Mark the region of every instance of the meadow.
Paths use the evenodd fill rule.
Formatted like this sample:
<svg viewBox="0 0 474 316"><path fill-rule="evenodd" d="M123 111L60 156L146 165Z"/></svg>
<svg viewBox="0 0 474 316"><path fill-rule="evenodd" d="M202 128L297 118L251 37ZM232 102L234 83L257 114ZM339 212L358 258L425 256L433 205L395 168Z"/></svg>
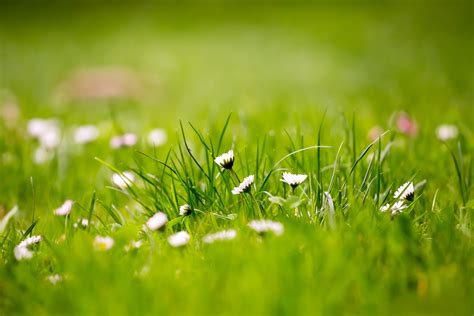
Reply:
<svg viewBox="0 0 474 316"><path fill-rule="evenodd" d="M48 7L25 2L0 4L0 315L400 315L472 315L474 311L474 249L472 245L474 116L473 98L474 78L473 6L469 1L368 2L363 3L265 4L123 4L71 3Z"/></svg>

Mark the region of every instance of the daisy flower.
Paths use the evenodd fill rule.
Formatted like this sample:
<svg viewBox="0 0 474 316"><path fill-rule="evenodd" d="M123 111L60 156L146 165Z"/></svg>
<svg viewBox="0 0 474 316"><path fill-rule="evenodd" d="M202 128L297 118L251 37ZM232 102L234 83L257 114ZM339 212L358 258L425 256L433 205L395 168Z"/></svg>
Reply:
<svg viewBox="0 0 474 316"><path fill-rule="evenodd" d="M62 281L63 279L64 278L60 275L58 274L54 274L52 275L48 275L46 279L53 285L57 284L57 283Z"/></svg>
<svg viewBox="0 0 474 316"><path fill-rule="evenodd" d="M84 125L76 128L74 131L73 139L76 144L86 144L95 141L99 136L99 130L96 126L92 125Z"/></svg>
<svg viewBox="0 0 474 316"><path fill-rule="evenodd" d="M252 184L254 183L254 175L250 175L243 180L238 187L234 187L232 190L232 194L237 195L250 192Z"/></svg>
<svg viewBox="0 0 474 316"><path fill-rule="evenodd" d="M18 244L14 249L14 255L17 261L26 260L30 260L33 256L33 252L32 252L27 248L29 247L40 242L42 240L42 236L38 235L34 236L32 236L25 239Z"/></svg>
<svg viewBox="0 0 474 316"><path fill-rule="evenodd" d="M74 202L71 200L66 200L60 207L54 210L54 215L59 216L67 216L71 212Z"/></svg>
<svg viewBox="0 0 474 316"><path fill-rule="evenodd" d="M54 152L51 150L41 146L39 146L35 151L33 155L33 159L35 163L39 165L42 164L43 164L53 159L54 157Z"/></svg>
<svg viewBox="0 0 474 316"><path fill-rule="evenodd" d="M139 240L140 241L136 241L132 240L129 244L124 247L124 250L127 252L141 248L143 244L143 241Z"/></svg>
<svg viewBox="0 0 474 316"><path fill-rule="evenodd" d="M124 171L124 172L120 174L115 172L112 176L111 180L113 184L122 189L126 189L129 186L135 181L135 177L133 173L129 171Z"/></svg>
<svg viewBox="0 0 474 316"><path fill-rule="evenodd" d="M234 154L233 150L229 150L228 152L221 155L215 158L215 163L219 165L221 167L228 170L232 169L234 162Z"/></svg>
<svg viewBox="0 0 474 316"><path fill-rule="evenodd" d="M446 141L457 137L459 132L457 127L454 125L443 124L443 125L438 126L436 130L436 135L438 139L442 141Z"/></svg>
<svg viewBox="0 0 474 316"><path fill-rule="evenodd" d="M380 209L381 212L386 212L390 210L392 216L402 212L407 207L404 203L403 201L397 201L397 202L392 205L392 206L388 203L382 206Z"/></svg>
<svg viewBox="0 0 474 316"><path fill-rule="evenodd" d="M80 219L75 223L74 223L73 227L77 229L78 227L85 228L89 225L89 223L88 219L84 218L81 219Z"/></svg>
<svg viewBox="0 0 474 316"><path fill-rule="evenodd" d="M132 133L127 133L125 134L112 137L110 141L110 147L114 149L116 149L124 147L131 147L135 145L137 143L138 139L136 135Z"/></svg>
<svg viewBox="0 0 474 316"><path fill-rule="evenodd" d="M192 208L189 204L185 204L180 206L179 211L180 216L187 216L191 214L193 209Z"/></svg>
<svg viewBox="0 0 474 316"><path fill-rule="evenodd" d="M100 251L105 251L109 250L113 247L114 243L114 239L108 236L98 236L100 235L96 236L93 242L93 246L95 250Z"/></svg>
<svg viewBox="0 0 474 316"><path fill-rule="evenodd" d="M162 212L158 212L148 219L146 226L147 228L153 231L163 228L168 221L167 215L166 214Z"/></svg>
<svg viewBox="0 0 474 316"><path fill-rule="evenodd" d="M289 185L294 189L300 185L300 184L306 180L308 176L304 174L293 174L288 172L284 172L282 175L282 179L281 180Z"/></svg>
<svg viewBox="0 0 474 316"><path fill-rule="evenodd" d="M409 201L413 201L414 197L414 187L413 182L409 181L400 186L394 194L394 198L397 199L403 200L404 199Z"/></svg>
<svg viewBox="0 0 474 316"><path fill-rule="evenodd" d="M398 115L396 124L399 131L402 133L412 137L416 136L418 132L418 126L416 122L406 113L403 112Z"/></svg>
<svg viewBox="0 0 474 316"><path fill-rule="evenodd" d="M150 145L151 146L156 146L156 147L164 145L167 141L167 134L165 130L160 128L156 128L156 129L151 130L148 135L148 142Z"/></svg>
<svg viewBox="0 0 474 316"><path fill-rule="evenodd" d="M210 234L207 235L202 238L203 242L208 244L213 243L216 241L222 241L235 239L235 238L237 234L236 230L232 229L228 230L225 230Z"/></svg>
<svg viewBox="0 0 474 316"><path fill-rule="evenodd" d="M171 246L174 247L180 247L185 245L189 242L190 238L190 235L185 231L181 231L179 232L174 234L168 237L168 241Z"/></svg>
<svg viewBox="0 0 474 316"><path fill-rule="evenodd" d="M269 231L273 232L276 235L282 235L284 231L284 225L279 222L277 222L269 220L252 220L248 225L249 227L255 231L260 234L262 234Z"/></svg>

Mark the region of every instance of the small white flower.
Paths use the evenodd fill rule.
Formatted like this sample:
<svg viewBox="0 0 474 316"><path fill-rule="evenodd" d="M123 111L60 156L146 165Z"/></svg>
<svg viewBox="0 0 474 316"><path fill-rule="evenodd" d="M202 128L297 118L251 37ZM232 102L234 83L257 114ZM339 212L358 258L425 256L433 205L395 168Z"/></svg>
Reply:
<svg viewBox="0 0 474 316"><path fill-rule="evenodd" d="M235 239L235 238L237 234L236 230L232 229L228 230L225 230L210 234L207 235L203 237L203 242L208 244L212 243L216 241L222 241Z"/></svg>
<svg viewBox="0 0 474 316"><path fill-rule="evenodd" d="M42 240L42 236L38 235L36 235L27 238L20 242L14 249L14 255L17 261L26 260L30 260L33 256L33 252L32 252L27 248L29 247L40 242Z"/></svg>
<svg viewBox="0 0 474 316"><path fill-rule="evenodd" d="M140 241L136 241L132 240L129 244L124 247L125 251L129 252L129 251L141 248L143 244L143 241L139 240Z"/></svg>
<svg viewBox="0 0 474 316"><path fill-rule="evenodd" d="M414 187L413 182L409 181L400 186L394 194L394 198L397 199L401 199L401 200L405 199L409 201L413 201L414 197Z"/></svg>
<svg viewBox="0 0 474 316"><path fill-rule="evenodd" d="M446 141L457 137L459 133L458 128L454 125L444 124L437 127L436 132L437 138L442 141Z"/></svg>
<svg viewBox="0 0 474 316"><path fill-rule="evenodd" d="M282 235L284 231L284 226L280 222L276 222L269 220L253 220L247 225L251 228L258 233L262 234L263 233L270 231L274 233L276 235Z"/></svg>
<svg viewBox="0 0 474 316"><path fill-rule="evenodd" d="M100 251L105 251L109 250L113 247L114 243L114 239L108 236L98 236L100 235L96 236L93 242L93 246L95 250Z"/></svg>
<svg viewBox="0 0 474 316"><path fill-rule="evenodd" d="M96 126L92 125L83 125L85 126L80 126L75 129L73 139L74 137L74 142L78 144L84 144L92 142L96 140L99 136L99 130Z"/></svg>
<svg viewBox="0 0 474 316"><path fill-rule="evenodd" d="M168 237L168 241L171 246L174 247L180 247L185 245L189 242L190 238L190 235L185 231L181 231L179 232L174 234Z"/></svg>
<svg viewBox="0 0 474 316"><path fill-rule="evenodd" d="M53 149L59 146L61 139L61 132L58 126L52 126L49 128L41 134L38 138L39 141L41 146L49 149Z"/></svg>
<svg viewBox="0 0 474 316"><path fill-rule="evenodd" d="M110 144L111 148L116 149L124 147L129 147L133 146L137 143L138 139L136 135L132 133L125 133L127 134L112 137L110 141Z"/></svg>
<svg viewBox="0 0 474 316"><path fill-rule="evenodd" d="M232 169L234 162L234 154L233 150L229 150L228 152L221 155L215 158L215 163L219 165L221 167L225 169Z"/></svg>
<svg viewBox="0 0 474 316"><path fill-rule="evenodd" d="M28 260L32 258L33 257L33 253L26 247L22 247L18 246L14 248L14 255L17 261Z"/></svg>
<svg viewBox="0 0 474 316"><path fill-rule="evenodd" d="M146 226L149 229L154 231L164 227L165 225L168 221L167 215L166 214L162 212L158 212L148 219Z"/></svg>
<svg viewBox="0 0 474 316"><path fill-rule="evenodd" d="M180 216L187 216L191 214L193 209L192 208L189 204L185 204L180 206L180 210L179 212Z"/></svg>
<svg viewBox="0 0 474 316"><path fill-rule="evenodd" d="M156 129L151 130L148 135L148 141L151 146L156 146L156 147L164 145L167 141L167 134L165 130L160 128L156 128Z"/></svg>
<svg viewBox="0 0 474 316"><path fill-rule="evenodd" d="M69 214L70 214L72 207L74 203L72 200L66 200L61 206L54 211L54 214L57 216L65 216Z"/></svg>
<svg viewBox="0 0 474 316"><path fill-rule="evenodd" d="M57 274L55 274L47 276L47 280L52 284L54 285L63 280L63 277L61 275Z"/></svg>
<svg viewBox="0 0 474 316"><path fill-rule="evenodd" d="M42 236L38 235L34 235L34 236L29 237L23 240L18 246L19 247L28 247L35 244L39 243L42 239Z"/></svg>
<svg viewBox="0 0 474 316"><path fill-rule="evenodd" d="M39 139L42 135L46 133L52 128L56 128L57 126L57 121L53 119L42 119L36 118L28 121L27 126L27 130L31 137Z"/></svg>
<svg viewBox="0 0 474 316"><path fill-rule="evenodd" d="M80 225L81 228L86 228L89 224L89 223L88 219L84 218L81 218L83 219L79 219L76 223L74 223L73 227L77 229Z"/></svg>
<svg viewBox="0 0 474 316"><path fill-rule="evenodd" d="M120 174L119 173L115 173L113 174L111 179L113 183L114 184L118 187L122 189L126 189L127 187L131 186L134 181L135 181L135 177L133 173L128 171L125 171Z"/></svg>
<svg viewBox="0 0 474 316"><path fill-rule="evenodd" d="M295 188L307 179L308 176L304 174L293 174L288 172L284 172L281 180L282 181L290 185L293 189Z"/></svg>
<svg viewBox="0 0 474 316"><path fill-rule="evenodd" d="M253 184L254 180L254 175L249 175L251 176L246 177L238 187L236 187L232 190L232 194L236 195L250 192L252 184Z"/></svg>
<svg viewBox="0 0 474 316"><path fill-rule="evenodd" d="M381 212L386 212L390 210L392 215L392 216L403 211L407 207L404 203L403 201L398 201L391 205L388 203L382 206L380 209Z"/></svg>
<svg viewBox="0 0 474 316"><path fill-rule="evenodd" d="M41 146L37 148L34 153L33 159L36 164L43 164L53 159L54 157L54 153L53 151Z"/></svg>

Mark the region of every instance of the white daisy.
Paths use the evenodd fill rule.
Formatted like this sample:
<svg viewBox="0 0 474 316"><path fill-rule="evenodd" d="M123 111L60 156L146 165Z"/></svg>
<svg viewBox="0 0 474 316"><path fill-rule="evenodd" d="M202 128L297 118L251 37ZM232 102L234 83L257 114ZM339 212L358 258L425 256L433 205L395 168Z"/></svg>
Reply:
<svg viewBox="0 0 474 316"><path fill-rule="evenodd" d="M54 214L57 216L65 216L71 213L72 207L74 203L72 200L66 200L61 206L54 211Z"/></svg>
<svg viewBox="0 0 474 316"><path fill-rule="evenodd" d="M100 235L96 236L93 242L93 246L95 250L100 251L105 251L109 250L113 247L114 243L114 239L108 236L98 236Z"/></svg>
<svg viewBox="0 0 474 316"><path fill-rule="evenodd" d="M42 239L42 236L38 235L34 235L34 236L29 237L23 240L18 246L19 247L28 247L35 244L39 243Z"/></svg>
<svg viewBox="0 0 474 316"><path fill-rule="evenodd" d="M221 155L215 158L215 163L219 165L221 167L225 169L232 169L234 162L234 154L233 150L229 150L228 152Z"/></svg>
<svg viewBox="0 0 474 316"><path fill-rule="evenodd" d="M50 130L56 128L58 123L56 120L52 119L42 119L36 118L28 121L27 126L27 130L31 137L39 139L39 138Z"/></svg>
<svg viewBox="0 0 474 316"><path fill-rule="evenodd" d="M288 184L294 189L299 185L306 180L308 176L304 174L293 174L288 172L284 172L281 180L282 181Z"/></svg>
<svg viewBox="0 0 474 316"><path fill-rule="evenodd" d="M32 252L27 248L29 247L40 242L42 240L42 236L38 235L36 235L27 238L20 242L14 249L14 255L17 261L26 260L30 260L33 256L33 252Z"/></svg>
<svg viewBox="0 0 474 316"><path fill-rule="evenodd" d="M133 173L129 171L125 171L120 174L115 172L112 176L111 181L118 187L122 189L126 189L127 187L133 185L131 184L135 181L135 177Z"/></svg>
<svg viewBox="0 0 474 316"><path fill-rule="evenodd" d="M51 126L38 137L39 143L40 141L41 146L49 149L53 149L59 146L61 139L61 132L59 128L60 127L53 125L55 126Z"/></svg>
<svg viewBox="0 0 474 316"><path fill-rule="evenodd" d="M46 278L50 283L54 285L63 280L63 277L61 275L57 274L53 274L53 275L46 276L48 277Z"/></svg>
<svg viewBox="0 0 474 316"><path fill-rule="evenodd" d="M251 176L246 177L239 186L232 189L232 194L237 195L250 192L252 184L253 184L254 180L254 175L249 175Z"/></svg>
<svg viewBox="0 0 474 316"><path fill-rule="evenodd" d="M85 126L80 126L75 129L74 132L73 138L75 143L80 144L84 144L92 142L96 140L99 136L99 130L96 126L92 125L83 125Z"/></svg>
<svg viewBox="0 0 474 316"><path fill-rule="evenodd" d="M78 227L85 228L89 225L89 220L85 218L81 218L83 219L79 219L76 223L74 223L73 227L77 229Z"/></svg>
<svg viewBox="0 0 474 316"><path fill-rule="evenodd" d="M165 130L160 128L156 128L156 129L151 130L148 135L148 141L151 147L152 146L156 146L156 147L164 145L167 141L167 134Z"/></svg>
<svg viewBox="0 0 474 316"><path fill-rule="evenodd" d="M137 241L132 240L129 244L124 247L125 251L129 252L129 251L138 249L142 247L143 243L141 240Z"/></svg>
<svg viewBox="0 0 474 316"><path fill-rule="evenodd" d="M444 141L445 141L456 138L457 137L459 132L457 127L454 125L445 124L438 126L436 129L436 134L438 139Z"/></svg>
<svg viewBox="0 0 474 316"><path fill-rule="evenodd" d="M237 234L236 230L232 229L228 230L225 230L210 234L207 235L203 237L203 242L208 244L212 243L216 241L220 241L231 240L235 238Z"/></svg>
<svg viewBox="0 0 474 316"><path fill-rule="evenodd" d="M42 164L43 164L53 159L54 157L54 151L53 151L42 146L39 146L35 151L33 157L34 162L39 165Z"/></svg>
<svg viewBox="0 0 474 316"><path fill-rule="evenodd" d="M153 231L163 228L168 221L167 215L166 214L162 212L158 212L148 219L146 226L147 228Z"/></svg>
<svg viewBox="0 0 474 316"><path fill-rule="evenodd" d="M116 149L124 147L129 147L133 146L137 143L138 139L138 138L135 134L131 133L125 133L127 134L115 136L111 138L110 143L111 148Z"/></svg>
<svg viewBox="0 0 474 316"><path fill-rule="evenodd" d="M32 258L33 257L33 253L26 247L20 247L18 246L14 248L14 255L17 261L28 260Z"/></svg>
<svg viewBox="0 0 474 316"><path fill-rule="evenodd" d="M180 247L185 245L189 242L190 238L190 235L185 231L181 231L179 232L174 234L168 237L168 241L171 246L174 247Z"/></svg>
<svg viewBox="0 0 474 316"><path fill-rule="evenodd" d="M407 207L404 203L403 201L398 201L391 205L388 203L382 206L380 209L381 212L386 212L390 210L392 215L392 216L403 211Z"/></svg>
<svg viewBox="0 0 474 316"><path fill-rule="evenodd" d="M401 199L401 200L405 199L409 201L413 201L414 197L414 191L415 191L414 187L413 182L409 181L400 186L394 194L394 198L397 199Z"/></svg>
<svg viewBox="0 0 474 316"><path fill-rule="evenodd" d="M276 235L282 235L284 231L284 226L280 222L276 222L269 220L253 220L247 225L251 228L258 233L262 234L269 231L273 232Z"/></svg>
<svg viewBox="0 0 474 316"><path fill-rule="evenodd" d="M192 208L189 204L185 204L180 206L180 210L179 212L180 216L187 216L191 214L193 209Z"/></svg>

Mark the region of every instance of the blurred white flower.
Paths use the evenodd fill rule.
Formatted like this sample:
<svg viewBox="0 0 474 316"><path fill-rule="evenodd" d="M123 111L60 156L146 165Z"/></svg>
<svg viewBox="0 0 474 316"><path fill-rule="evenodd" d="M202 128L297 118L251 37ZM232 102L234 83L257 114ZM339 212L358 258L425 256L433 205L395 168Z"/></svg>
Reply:
<svg viewBox="0 0 474 316"><path fill-rule="evenodd" d="M146 225L149 229L154 231L160 229L164 227L168 221L167 215L166 214L162 212L158 212L148 219Z"/></svg>
<svg viewBox="0 0 474 316"><path fill-rule="evenodd" d="M74 201L70 200L66 200L59 208L55 209L54 214L57 216L65 216L69 214L70 214Z"/></svg>
<svg viewBox="0 0 474 316"><path fill-rule="evenodd" d="M254 180L254 175L249 175L251 176L246 177L239 186L232 189L232 194L236 195L250 192L252 184L253 184Z"/></svg>
<svg viewBox="0 0 474 316"><path fill-rule="evenodd" d="M29 237L23 240L18 246L19 247L28 247L35 244L39 243L42 239L42 236L38 235L34 235L34 236Z"/></svg>
<svg viewBox="0 0 474 316"><path fill-rule="evenodd" d="M112 248L114 244L114 239L108 236L98 236L100 235L96 236L93 242L93 246L95 250L100 251L106 251Z"/></svg>
<svg viewBox="0 0 474 316"><path fill-rule="evenodd" d="M215 163L219 165L221 167L225 169L232 169L234 162L234 154L233 150L229 150L228 152L221 155L215 158Z"/></svg>
<svg viewBox="0 0 474 316"><path fill-rule="evenodd" d="M160 128L156 128L156 129L151 130L148 135L148 141L151 146L156 146L156 147L164 145L167 141L167 134L165 130Z"/></svg>
<svg viewBox="0 0 474 316"><path fill-rule="evenodd" d="M132 133L125 133L127 134L112 137L110 141L110 144L111 148L116 149L124 147L129 147L133 146L137 143L138 139L136 135Z"/></svg>
<svg viewBox="0 0 474 316"><path fill-rule="evenodd" d="M61 132L58 126L52 126L51 127L38 137L39 142L41 146L49 149L53 149L59 146L61 139Z"/></svg>
<svg viewBox="0 0 474 316"><path fill-rule="evenodd" d="M27 130L30 136L34 138L38 138L49 130L49 129L57 127L57 121L53 119L45 119L35 118L30 120L29 120L27 124Z"/></svg>
<svg viewBox="0 0 474 316"><path fill-rule="evenodd" d="M409 181L400 186L394 194L394 198L397 199L405 199L409 201L413 201L414 197L414 187L413 182Z"/></svg>
<svg viewBox="0 0 474 316"><path fill-rule="evenodd" d="M279 222L277 222L269 220L253 220L247 225L251 228L258 233L262 234L263 233L270 231L274 233L276 235L282 235L284 231L284 225Z"/></svg>
<svg viewBox="0 0 474 316"><path fill-rule="evenodd" d="M33 252L32 252L27 248L29 247L40 242L42 240L42 236L38 235L36 235L27 238L20 242L14 249L14 255L17 261L26 260L30 260L33 256Z"/></svg>
<svg viewBox="0 0 474 316"><path fill-rule="evenodd" d="M47 276L47 280L52 284L54 285L63 280L63 277L61 275L57 274L55 274Z"/></svg>
<svg viewBox="0 0 474 316"><path fill-rule="evenodd" d="M130 187L135 180L135 177L133 173L129 171L125 171L120 174L115 172L112 176L111 180L113 184L122 189L126 189L129 185Z"/></svg>
<svg viewBox="0 0 474 316"><path fill-rule="evenodd" d="M203 242L205 243L209 243L209 244L214 242L217 241L231 240L235 238L237 234L236 230L232 229L228 230L225 230L210 234L207 235L203 237Z"/></svg>
<svg viewBox="0 0 474 316"><path fill-rule="evenodd" d="M293 174L288 172L284 172L281 180L282 181L288 184L294 189L299 185L306 180L308 176L304 174Z"/></svg>
<svg viewBox="0 0 474 316"><path fill-rule="evenodd" d="M142 247L143 243L144 242L140 240L138 241L131 240L129 244L124 247L124 250L128 252L132 250L138 249Z"/></svg>
<svg viewBox="0 0 474 316"><path fill-rule="evenodd" d="M98 138L100 133L98 128L96 126L92 125L84 125L77 127L74 131L74 136L73 134L74 141L75 143L80 144L84 144L89 143L94 141Z"/></svg>
<svg viewBox="0 0 474 316"><path fill-rule="evenodd" d="M403 201L398 201L391 205L388 203L382 206L380 209L381 212L387 212L389 209L391 212L392 216L403 211L407 206L405 205Z"/></svg>
<svg viewBox="0 0 474 316"><path fill-rule="evenodd" d="M18 246L14 248L14 255L17 261L28 260L32 258L33 257L33 253L26 247L20 247Z"/></svg>
<svg viewBox="0 0 474 316"><path fill-rule="evenodd" d="M458 128L454 125L453 125L444 124L437 127L436 132L437 138L442 141L446 141L457 137L459 133Z"/></svg>
<svg viewBox="0 0 474 316"><path fill-rule="evenodd" d="M72 225L76 229L80 227L82 228L86 228L89 224L89 220L85 218L81 218L83 219L78 219L78 221Z"/></svg>
<svg viewBox="0 0 474 316"><path fill-rule="evenodd" d="M174 247L180 247L185 245L189 242L190 238L190 235L185 231L181 231L179 232L174 234L168 237L168 241L171 246Z"/></svg>
<svg viewBox="0 0 474 316"><path fill-rule="evenodd" d="M185 204L180 206L180 210L179 212L180 216L187 216L191 214L192 212L192 208L189 204Z"/></svg>
<svg viewBox="0 0 474 316"><path fill-rule="evenodd" d="M35 150L33 157L34 162L37 164L43 164L53 159L54 157L54 153L53 151L41 146Z"/></svg>

